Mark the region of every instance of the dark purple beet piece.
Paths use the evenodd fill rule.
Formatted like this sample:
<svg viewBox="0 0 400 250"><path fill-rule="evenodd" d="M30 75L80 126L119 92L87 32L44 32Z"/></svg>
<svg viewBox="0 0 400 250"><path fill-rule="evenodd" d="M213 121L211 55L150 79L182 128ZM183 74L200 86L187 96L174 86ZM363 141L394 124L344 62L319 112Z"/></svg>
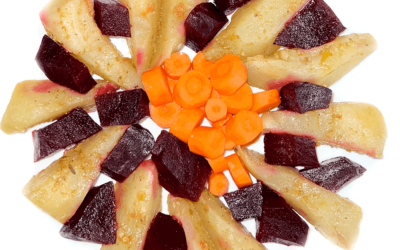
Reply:
<svg viewBox="0 0 400 250"><path fill-rule="evenodd" d="M257 218L261 216L263 198L262 195L262 187L261 183L257 183L250 186L247 186L238 190L234 192L228 193L223 196L228 205L233 217L238 221L240 221L251 218Z"/></svg>
<svg viewBox="0 0 400 250"><path fill-rule="evenodd" d="M202 192L205 188L205 185L209 178L211 173L211 168L207 160L201 156L190 152L188 145L167 131L163 130L157 139L154 147L152 151L152 159L156 166L159 173L159 180L161 185L174 196L188 199L192 201L197 202Z"/></svg>
<svg viewBox="0 0 400 250"><path fill-rule="evenodd" d="M114 36L131 37L129 14L128 9L117 1L115 0L95 0L94 3L95 16L95 20L97 24L103 35L110 36Z"/></svg>
<svg viewBox="0 0 400 250"><path fill-rule="evenodd" d="M314 140L308 137L292 135L290 134L280 134L266 133L264 139L265 162L272 165L295 166L305 166L318 167L319 164L316 152L316 144Z"/></svg>
<svg viewBox="0 0 400 250"><path fill-rule="evenodd" d="M226 15L232 14L235 10L249 2L251 0L214 0L215 5L216 5L220 12L224 13Z"/></svg>
<svg viewBox="0 0 400 250"><path fill-rule="evenodd" d="M186 46L187 46L196 52L203 50L206 46L215 36L219 31L228 21L227 17L218 10L216 6L213 3L207 2L199 4L191 11L186 19L184 24L186 33Z"/></svg>
<svg viewBox="0 0 400 250"><path fill-rule="evenodd" d="M322 162L319 168L305 169L300 171L301 174L315 183L333 192L337 192L339 190L344 186L350 182L360 177L366 170L365 168L358 164L352 161L345 157L337 157Z"/></svg>
<svg viewBox="0 0 400 250"><path fill-rule="evenodd" d="M280 109L292 111L299 113L304 113L313 110L324 109L328 108L330 103L332 99L332 90L328 88L310 83L306 82L294 82L286 85L281 88L280 93L281 103L279 107Z"/></svg>
<svg viewBox="0 0 400 250"><path fill-rule="evenodd" d="M154 145L155 141L150 131L144 128L138 124L136 124L129 127L125 132L123 136L104 162L102 164L101 168L101 172L105 174L115 180L119 182L123 182L139 165L150 153Z"/></svg>
<svg viewBox="0 0 400 250"><path fill-rule="evenodd" d="M308 232L309 228L306 222L294 212L290 206L285 201L285 200L269 188L263 185L263 196L262 215L256 221L257 228L256 235L256 239L262 243L273 242L289 246L291 245L300 246L304 246L307 240Z"/></svg>
<svg viewBox="0 0 400 250"><path fill-rule="evenodd" d="M70 239L80 241L84 241L102 244L116 244L116 232L117 230L115 197L114 192L114 186L111 181L100 186L92 188L88 193L80 206L74 215L65 224L60 231L61 236Z"/></svg>
<svg viewBox="0 0 400 250"><path fill-rule="evenodd" d="M92 77L87 67L68 53L63 47L46 35L45 35L42 40L40 47L36 56L36 61L43 72L50 80L60 85L67 87L80 93L85 94L94 87L97 83Z"/></svg>
<svg viewBox="0 0 400 250"><path fill-rule="evenodd" d="M65 115L61 117L55 122L41 129L32 132L34 145L34 160L35 162L59 150L71 145L79 142L102 130L102 129L82 108L77 108L72 110Z"/></svg>
<svg viewBox="0 0 400 250"><path fill-rule="evenodd" d="M158 213L151 223L147 234L143 250L187 250L187 244L185 234L183 229L179 222L172 217L161 213Z"/></svg>
<svg viewBox="0 0 400 250"><path fill-rule="evenodd" d="M95 99L97 109L100 120L101 126L129 125L137 123L142 119L150 115L149 108L149 100L147 95L143 89L134 89L115 93L96 96Z"/></svg>
<svg viewBox="0 0 400 250"><path fill-rule="evenodd" d="M346 29L332 10L323 0L310 0L291 20L287 22L283 30L278 35L273 44L284 46L291 48L297 48L308 49L325 44L333 40L342 32Z"/></svg>

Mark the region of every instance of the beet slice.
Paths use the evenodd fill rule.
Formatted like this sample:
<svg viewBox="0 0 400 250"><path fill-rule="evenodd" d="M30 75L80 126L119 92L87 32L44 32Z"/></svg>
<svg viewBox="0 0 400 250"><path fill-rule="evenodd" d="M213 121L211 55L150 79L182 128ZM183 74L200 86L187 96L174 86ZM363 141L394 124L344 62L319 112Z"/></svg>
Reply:
<svg viewBox="0 0 400 250"><path fill-rule="evenodd" d="M159 173L159 181L162 186L174 196L188 199L192 201L197 202L211 174L211 168L207 160L201 156L190 152L188 145L169 132L163 130L157 139L154 147L152 151L152 159L156 166Z"/></svg>
<svg viewBox="0 0 400 250"><path fill-rule="evenodd" d="M291 20L287 22L283 30L278 35L273 44L284 46L291 48L297 48L308 49L325 44L333 40L342 32L346 29L332 10L323 0L310 0Z"/></svg>
<svg viewBox="0 0 400 250"><path fill-rule="evenodd" d="M180 223L170 216L160 213L158 213L151 223L149 229L147 233L145 242L143 250L187 250L187 244L184 230Z"/></svg>
<svg viewBox="0 0 400 250"><path fill-rule="evenodd" d="M240 221L251 218L257 218L261 216L263 199L262 194L262 183L257 183L250 186L247 186L236 191L223 195L224 198L228 205L233 217L238 221Z"/></svg>
<svg viewBox="0 0 400 250"><path fill-rule="evenodd" d="M311 138L302 136L298 136L289 134L282 134L266 133L264 139L265 162L272 165L295 166L303 166L318 167L319 165L315 147L316 147L316 142Z"/></svg>
<svg viewBox="0 0 400 250"><path fill-rule="evenodd" d="M223 27L228 21L227 17L218 10L216 6L213 3L207 2L199 4L191 11L186 19L184 24L186 33L186 46L187 46L196 52L203 50L206 46L215 36Z"/></svg>
<svg viewBox="0 0 400 250"><path fill-rule="evenodd" d="M55 122L41 129L35 130L32 132L34 145L34 162L38 161L51 154L61 149L63 149L73 144L75 144L85 139L102 130L102 128L81 108L76 108L61 117Z"/></svg>
<svg viewBox="0 0 400 250"><path fill-rule="evenodd" d="M347 184L363 175L366 169L360 165L352 161L345 157L337 157L322 162L319 168L308 169L300 170L300 173L308 179L330 191L335 192L339 190Z"/></svg>
<svg viewBox="0 0 400 250"><path fill-rule="evenodd" d="M125 132L118 143L115 147L111 152L107 158L102 164L101 168L101 172L106 175L119 182L123 182L139 165L150 153L154 145L155 141L150 131L144 128L138 124L136 124L129 127Z"/></svg>
<svg viewBox="0 0 400 250"><path fill-rule="evenodd" d="M90 189L82 203L76 212L63 226L60 231L61 236L70 239L80 241L84 241L102 244L116 244L116 238L117 227L116 216L116 208L115 201L114 186L111 181L100 186Z"/></svg>
<svg viewBox="0 0 400 250"><path fill-rule="evenodd" d="M263 185L262 192L263 196L262 215L256 221L257 228L256 233L256 239L262 243L273 242L289 246L291 245L300 246L304 246L307 240L309 228L306 222L292 210L292 208L285 202L286 201L268 187Z"/></svg>
<svg viewBox="0 0 400 250"><path fill-rule="evenodd" d="M281 103L279 107L280 109L292 111L299 113L303 113L314 110L323 109L329 108L329 105L332 99L332 90L328 88L310 83L306 82L294 82L286 85L281 88L280 93Z"/></svg>
<svg viewBox="0 0 400 250"><path fill-rule="evenodd" d="M131 125L140 122L140 120L150 115L149 106L149 100L147 95L143 89L134 89L115 93L96 96L95 99L97 109L100 120L101 126L129 125Z"/></svg>
<svg viewBox="0 0 400 250"><path fill-rule="evenodd" d="M36 56L36 61L43 72L50 80L60 85L67 87L80 93L85 94L93 88L97 83L92 77L87 67L68 53L63 47L46 35L45 35L42 40L40 47Z"/></svg>
<svg viewBox="0 0 400 250"><path fill-rule="evenodd" d="M220 12L224 13L226 15L232 14L235 10L249 2L251 0L214 0L215 5L216 5Z"/></svg>
<svg viewBox="0 0 400 250"><path fill-rule="evenodd" d="M97 24L103 35L110 36L114 36L131 37L130 23L129 16L129 12L127 8L115 0L95 0L94 2L95 20Z"/></svg>

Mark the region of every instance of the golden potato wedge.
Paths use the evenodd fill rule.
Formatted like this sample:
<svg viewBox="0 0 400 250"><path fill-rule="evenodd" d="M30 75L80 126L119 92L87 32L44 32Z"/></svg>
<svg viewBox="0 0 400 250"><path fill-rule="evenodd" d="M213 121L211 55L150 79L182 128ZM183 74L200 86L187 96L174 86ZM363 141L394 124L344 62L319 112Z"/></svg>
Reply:
<svg viewBox="0 0 400 250"><path fill-rule="evenodd" d="M98 83L94 88L84 95L52 82L48 80L32 80L22 82L17 84L12 94L11 99L3 116L1 123L1 130L7 134L21 133L32 127L41 123L52 121L65 114L75 108L80 107L87 111L92 110L95 106L94 96L98 93L113 93L119 88L112 83L101 81L97 81Z"/></svg>
<svg viewBox="0 0 400 250"><path fill-rule="evenodd" d="M76 211L99 174L101 163L118 142L126 130L127 126L114 126L105 128L101 131L85 140L66 152L62 157L34 176L30 180L23 189L23 194L32 202L59 222L64 223L73 216Z"/></svg>
<svg viewBox="0 0 400 250"><path fill-rule="evenodd" d="M111 42L107 36L103 36L94 19L94 12L92 0L51 0L44 8L40 14L41 20L49 36L53 39L58 42L75 57L86 65L90 71L100 76L104 79L115 83L123 89L131 89L142 86L141 80L129 58L124 58Z"/></svg>
<svg viewBox="0 0 400 250"><path fill-rule="evenodd" d="M110 245L103 245L101 249L104 250L142 250L145 242L146 234L150 224L153 219L161 209L161 187L158 181L158 173L154 163L150 160L141 163L140 165L124 182L115 184L116 204L117 208L116 212L118 228L117 231L117 240L116 244Z"/></svg>
<svg viewBox="0 0 400 250"><path fill-rule="evenodd" d="M276 111L262 114L264 132L281 132L312 137L319 143L339 147L378 158L383 158L383 151L387 135L386 125L383 117L380 111L374 105L363 103L331 103L328 109L310 111L303 114L285 111Z"/></svg>
<svg viewBox="0 0 400 250"><path fill-rule="evenodd" d="M353 249L358 237L360 222L362 218L362 211L360 207L351 201L321 187L302 176L295 168L270 165L264 162L264 155L258 153L254 151L238 146L236 151L240 158L252 175L279 194L291 206L312 225L326 238L339 247L346 249Z"/></svg>
<svg viewBox="0 0 400 250"><path fill-rule="evenodd" d="M261 55L247 58L245 62L248 72L248 83L252 86L267 90L272 89L279 89L286 84L295 81L307 81L322 86L329 87L356 66L376 49L377 45L375 39L369 34L353 34L342 36L329 43L309 50L293 49L285 49L277 51L274 55L266 57Z"/></svg>
<svg viewBox="0 0 400 250"><path fill-rule="evenodd" d="M242 7L238 9L236 13L232 16L231 22L226 29L220 32L213 40L207 48L203 51L206 58L211 61L215 61L227 54L234 54L241 57L244 62L247 57L259 55L270 55L281 47L273 44L277 36L284 27L285 23L291 19L302 7L309 0L257 0L251 1Z"/></svg>

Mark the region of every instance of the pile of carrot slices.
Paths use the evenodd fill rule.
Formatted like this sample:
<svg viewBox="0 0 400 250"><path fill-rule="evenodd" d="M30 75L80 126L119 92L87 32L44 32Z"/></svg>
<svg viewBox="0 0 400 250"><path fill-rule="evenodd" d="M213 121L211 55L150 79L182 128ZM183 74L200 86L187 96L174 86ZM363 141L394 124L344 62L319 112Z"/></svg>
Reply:
<svg viewBox="0 0 400 250"><path fill-rule="evenodd" d="M207 158L213 170L209 183L209 190L215 195L219 196L225 194L228 190L229 181L222 171L229 170L233 180L239 188L250 185L252 181L248 172L236 154L224 157L225 150L231 150L237 145L247 145L256 140L262 131L262 121L259 114L278 107L280 103L279 90L264 91L253 94L252 90L247 83L247 69L238 56L228 54L214 63L207 60L201 52L196 55L192 62L187 54L178 52L173 54L161 65L143 73L142 78L144 87L150 101L150 114L153 121L162 128L169 128L170 132L186 143L191 151ZM205 117L211 126L201 126Z"/></svg>

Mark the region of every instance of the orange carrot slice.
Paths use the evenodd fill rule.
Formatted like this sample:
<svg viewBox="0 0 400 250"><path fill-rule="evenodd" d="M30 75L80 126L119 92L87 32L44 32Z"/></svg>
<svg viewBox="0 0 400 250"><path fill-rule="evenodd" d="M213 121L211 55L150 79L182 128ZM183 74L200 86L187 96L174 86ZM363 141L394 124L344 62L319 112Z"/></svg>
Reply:
<svg viewBox="0 0 400 250"><path fill-rule="evenodd" d="M190 135L193 129L200 126L205 116L205 114L204 110L198 109L183 109L179 112L178 116L171 126L169 132L171 133L186 143L187 143Z"/></svg>
<svg viewBox="0 0 400 250"><path fill-rule="evenodd" d="M168 82L170 89L171 93L173 93L174 88L176 84L178 81L179 80L175 80L173 79L168 77Z"/></svg>
<svg viewBox="0 0 400 250"><path fill-rule="evenodd" d="M172 54L168 60L167 58L164 62L164 69L167 75L171 78L176 80L180 78L183 74L189 71L191 67L191 62L190 58L187 54L179 52Z"/></svg>
<svg viewBox="0 0 400 250"><path fill-rule="evenodd" d="M227 136L226 131L226 126L223 126L222 129L224 133L225 137L225 150L232 150L236 145L236 143Z"/></svg>
<svg viewBox="0 0 400 250"><path fill-rule="evenodd" d="M210 99L212 98L217 99L220 97L219 93L215 90L213 89L211 94Z"/></svg>
<svg viewBox="0 0 400 250"><path fill-rule="evenodd" d="M175 100L178 104L184 108L192 109L193 108L198 108L204 106L209 98L211 94L212 88L211 84L207 77L203 74L199 72L195 71L189 71L182 76L178 81L178 82L175 86L173 95Z"/></svg>
<svg viewBox="0 0 400 250"><path fill-rule="evenodd" d="M247 70L245 66L241 61L239 57L235 55L228 54L216 62L212 68L210 74L211 83L214 88L222 95L231 95L237 91L247 80Z"/></svg>
<svg viewBox="0 0 400 250"><path fill-rule="evenodd" d="M213 122L212 125L211 123L212 127L216 127L218 128L223 126L233 117L232 114L228 113L225 119L219 120L221 121Z"/></svg>
<svg viewBox="0 0 400 250"><path fill-rule="evenodd" d="M198 127L193 129L191 134L188 140L188 145L191 152L198 154L210 159L215 159L220 156L224 154L225 137L223 132L221 128L203 127Z"/></svg>
<svg viewBox="0 0 400 250"><path fill-rule="evenodd" d="M219 97L223 100L224 100L228 108L228 112L233 114L237 114L240 110L249 110L252 108L253 104L253 94L250 86L246 83L241 87L232 95L228 96L222 95Z"/></svg>
<svg viewBox="0 0 400 250"><path fill-rule="evenodd" d="M208 159L207 158L208 162L213 170L214 173L217 173L222 172L226 170L228 170L228 165L226 160L224 156L223 155L215 159Z"/></svg>
<svg viewBox="0 0 400 250"><path fill-rule="evenodd" d="M213 195L217 196L221 196L227 193L228 192L229 182L229 181L222 171L221 173L212 173L209 180L209 190Z"/></svg>
<svg viewBox="0 0 400 250"><path fill-rule="evenodd" d="M199 71L200 72L204 74L209 78L210 78L210 73L212 66L213 68L213 63L207 60L202 52L200 52L194 57L193 62L193 70Z"/></svg>
<svg viewBox="0 0 400 250"><path fill-rule="evenodd" d="M172 102L156 107L150 104L150 115L153 121L159 126L163 128L169 128L177 118L179 113L182 109L176 102Z"/></svg>
<svg viewBox="0 0 400 250"><path fill-rule="evenodd" d="M279 91L280 90L274 89L266 91L264 91L253 94L253 106L251 110L260 114L271 110L279 106L281 102Z"/></svg>
<svg viewBox="0 0 400 250"><path fill-rule="evenodd" d="M227 106L223 100L219 99L209 99L206 104L205 109L206 116L209 121L214 122L221 120L226 118L227 114Z"/></svg>
<svg viewBox="0 0 400 250"><path fill-rule="evenodd" d="M237 154L236 153L226 157L226 162L227 160L228 164L229 171L234 181L238 188L240 188L251 185L253 184L250 176L246 168L245 168Z"/></svg>
<svg viewBox="0 0 400 250"><path fill-rule="evenodd" d="M172 95L169 86L168 82L167 77L163 69L159 66L143 73L142 76L142 81L146 92L149 98L150 103L156 107L173 101Z"/></svg>
<svg viewBox="0 0 400 250"><path fill-rule="evenodd" d="M257 113L252 111L242 110L226 123L226 134L232 141L238 145L245 145L253 140L261 133L263 129L262 120Z"/></svg>

